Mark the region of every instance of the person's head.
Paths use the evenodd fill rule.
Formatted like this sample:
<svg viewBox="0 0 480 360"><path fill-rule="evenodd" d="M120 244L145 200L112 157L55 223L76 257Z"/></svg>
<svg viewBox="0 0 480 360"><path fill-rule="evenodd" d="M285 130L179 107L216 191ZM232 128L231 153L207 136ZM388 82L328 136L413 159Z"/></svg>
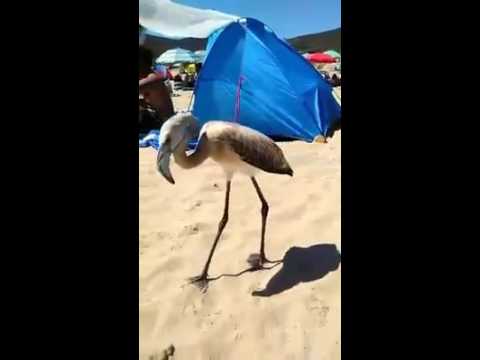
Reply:
<svg viewBox="0 0 480 360"><path fill-rule="evenodd" d="M161 64L154 64L156 65L152 66L152 71L159 76L163 78L167 78L167 70L166 66L165 66Z"/></svg>
<svg viewBox="0 0 480 360"><path fill-rule="evenodd" d="M150 72L150 68L152 64L153 60L153 56L152 52L148 49L142 46L139 46L139 78L145 78Z"/></svg>

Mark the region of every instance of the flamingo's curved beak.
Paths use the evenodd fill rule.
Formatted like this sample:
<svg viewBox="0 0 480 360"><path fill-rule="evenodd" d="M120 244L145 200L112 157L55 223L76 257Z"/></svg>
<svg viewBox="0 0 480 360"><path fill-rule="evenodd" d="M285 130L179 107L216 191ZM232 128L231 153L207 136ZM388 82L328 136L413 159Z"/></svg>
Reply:
<svg viewBox="0 0 480 360"><path fill-rule="evenodd" d="M170 163L171 152L167 145L163 143L159 149L157 156L157 168L159 172L163 175L166 180L172 184L176 184L171 174L169 165Z"/></svg>

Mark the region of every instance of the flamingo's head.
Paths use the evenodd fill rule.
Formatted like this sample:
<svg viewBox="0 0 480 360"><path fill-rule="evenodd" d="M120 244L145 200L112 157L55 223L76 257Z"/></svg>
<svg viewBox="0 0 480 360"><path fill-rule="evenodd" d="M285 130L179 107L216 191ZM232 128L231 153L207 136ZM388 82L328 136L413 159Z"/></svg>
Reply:
<svg viewBox="0 0 480 360"><path fill-rule="evenodd" d="M159 172L173 185L175 182L171 174L169 165L171 155L176 151L185 151L184 145L195 135L197 122L195 117L189 112L180 112L169 119L163 124L160 130L159 141L159 150L157 156L157 167Z"/></svg>

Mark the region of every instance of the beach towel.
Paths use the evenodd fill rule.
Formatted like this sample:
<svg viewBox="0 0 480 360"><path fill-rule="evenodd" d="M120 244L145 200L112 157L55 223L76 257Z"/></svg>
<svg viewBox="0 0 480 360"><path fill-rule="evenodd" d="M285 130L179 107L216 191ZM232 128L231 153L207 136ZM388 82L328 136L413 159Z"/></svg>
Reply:
<svg viewBox="0 0 480 360"><path fill-rule="evenodd" d="M151 147L158 151L159 147L159 138L160 130L154 129L156 130L151 130L148 134L139 139L139 147L142 148L146 148ZM192 139L188 145L188 150L194 150L196 146L197 142L197 140L196 139Z"/></svg>
<svg viewBox="0 0 480 360"><path fill-rule="evenodd" d="M151 130L149 133L142 138L139 139L139 147L141 148L152 147L157 150L159 149L159 135L160 131L158 130Z"/></svg>

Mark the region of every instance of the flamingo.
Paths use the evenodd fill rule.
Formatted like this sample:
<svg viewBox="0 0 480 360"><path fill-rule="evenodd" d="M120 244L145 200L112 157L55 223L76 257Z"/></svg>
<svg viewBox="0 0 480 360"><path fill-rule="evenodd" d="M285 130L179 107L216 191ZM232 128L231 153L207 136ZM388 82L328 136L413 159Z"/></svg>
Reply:
<svg viewBox="0 0 480 360"><path fill-rule="evenodd" d="M278 263L278 261L269 261L265 255L265 230L269 206L254 175L260 171L293 176L292 170L279 146L267 136L253 129L236 123L224 121L208 121L202 127L199 133L196 149L191 153L187 155L187 144L198 132L197 120L190 112L182 112L173 116L162 125L159 137L159 148L157 156L157 169L169 183L175 184L169 167L171 155L179 166L185 169L195 168L203 163L208 157L219 164L225 173L226 181L226 188L223 215L218 226L218 230L203 270L200 275L188 279L190 283L198 285L202 290L206 291L209 279L208 270L219 239L228 221L229 199L232 178L236 172L246 175L250 178L261 203L261 211L262 221L260 250L259 254L252 254L247 261L252 265L252 270L262 269L265 263Z"/></svg>

